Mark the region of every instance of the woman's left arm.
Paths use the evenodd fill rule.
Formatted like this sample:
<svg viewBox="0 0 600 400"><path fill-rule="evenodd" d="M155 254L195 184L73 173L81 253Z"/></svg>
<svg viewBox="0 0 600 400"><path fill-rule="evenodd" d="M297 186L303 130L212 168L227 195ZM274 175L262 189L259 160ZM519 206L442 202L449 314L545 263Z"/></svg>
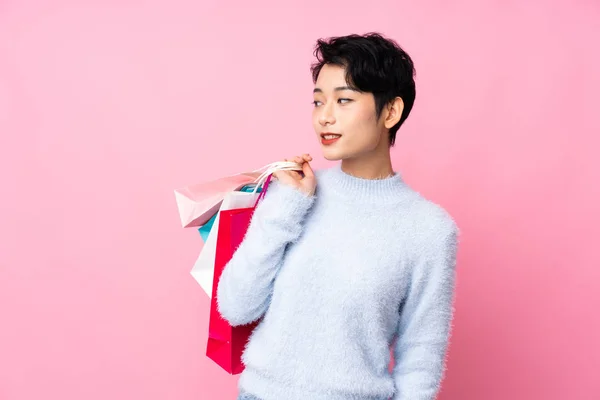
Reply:
<svg viewBox="0 0 600 400"><path fill-rule="evenodd" d="M423 245L420 259L412 272L410 287L402 308L394 352L395 356L395 365L393 374L397 390L392 400L434 400L438 392L443 378L453 310L452 306L455 281L455 270L458 230L453 220L447 219Z"/></svg>

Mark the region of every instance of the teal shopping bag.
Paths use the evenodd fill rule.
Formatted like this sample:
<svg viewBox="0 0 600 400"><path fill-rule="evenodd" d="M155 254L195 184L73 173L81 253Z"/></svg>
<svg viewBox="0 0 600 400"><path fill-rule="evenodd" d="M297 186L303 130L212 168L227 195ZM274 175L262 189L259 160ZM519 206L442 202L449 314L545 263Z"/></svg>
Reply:
<svg viewBox="0 0 600 400"><path fill-rule="evenodd" d="M205 243L211 230L213 226L218 214L215 214L207 223L203 225L198 228L200 234L203 241Z"/></svg>
<svg viewBox="0 0 600 400"><path fill-rule="evenodd" d="M238 191L247 192L252 192L254 189L256 185L257 184L249 184L244 186ZM259 187L257 191L257 193L263 192L262 191L262 187Z"/></svg>

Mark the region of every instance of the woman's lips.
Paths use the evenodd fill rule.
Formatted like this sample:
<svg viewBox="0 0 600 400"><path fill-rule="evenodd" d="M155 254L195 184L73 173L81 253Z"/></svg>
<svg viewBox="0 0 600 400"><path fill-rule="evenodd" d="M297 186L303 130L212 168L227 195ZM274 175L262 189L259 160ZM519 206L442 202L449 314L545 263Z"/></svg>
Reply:
<svg viewBox="0 0 600 400"><path fill-rule="evenodd" d="M331 145L336 142L341 138L341 135L333 134L322 134L321 137L321 141L323 145Z"/></svg>

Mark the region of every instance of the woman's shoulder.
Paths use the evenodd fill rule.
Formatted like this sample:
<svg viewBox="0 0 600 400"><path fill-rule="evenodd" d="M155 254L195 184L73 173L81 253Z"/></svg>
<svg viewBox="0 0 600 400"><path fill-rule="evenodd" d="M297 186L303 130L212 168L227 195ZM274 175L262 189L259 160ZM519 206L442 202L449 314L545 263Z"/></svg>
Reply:
<svg viewBox="0 0 600 400"><path fill-rule="evenodd" d="M407 195L410 200L406 203L406 207L402 210L398 210L404 223L409 225L412 232L413 237L422 241L430 242L442 237L454 236L458 234L459 230L457 223L449 211L440 204L424 196L411 188L408 188L408 194Z"/></svg>

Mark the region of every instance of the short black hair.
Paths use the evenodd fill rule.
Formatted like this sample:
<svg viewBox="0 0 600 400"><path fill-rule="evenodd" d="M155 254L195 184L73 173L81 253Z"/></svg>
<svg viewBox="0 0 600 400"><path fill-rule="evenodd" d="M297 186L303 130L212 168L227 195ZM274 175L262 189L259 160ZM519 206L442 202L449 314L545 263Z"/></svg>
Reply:
<svg viewBox="0 0 600 400"><path fill-rule="evenodd" d="M315 46L314 53L317 61L311 65L312 78L315 84L323 66L327 64L337 65L346 68L346 81L352 88L361 92L374 93L377 118L381 116L384 107L397 97L401 97L404 103L404 108L399 122L389 130L390 146L394 145L397 131L407 118L413 106L416 94L414 77L415 73L414 63L411 58L394 40L387 38L376 32L372 32L362 35L355 34L318 40Z"/></svg>

